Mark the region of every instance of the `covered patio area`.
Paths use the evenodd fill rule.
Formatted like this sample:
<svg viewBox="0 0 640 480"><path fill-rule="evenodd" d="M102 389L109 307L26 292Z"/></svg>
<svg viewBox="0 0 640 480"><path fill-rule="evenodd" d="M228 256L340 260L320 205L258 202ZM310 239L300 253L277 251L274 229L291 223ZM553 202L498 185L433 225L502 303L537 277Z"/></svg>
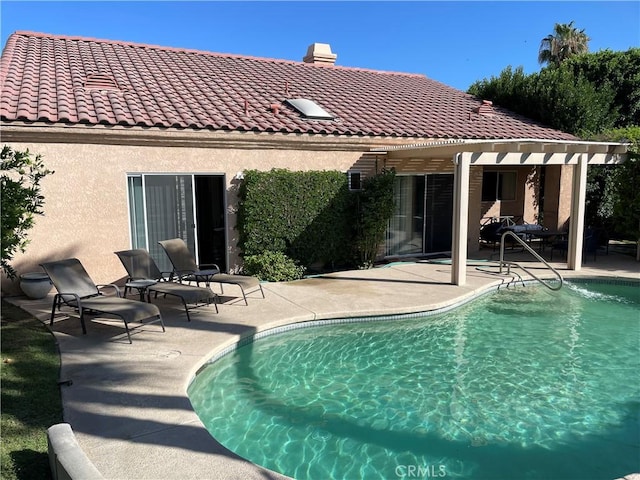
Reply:
<svg viewBox="0 0 640 480"><path fill-rule="evenodd" d="M465 285L467 281L466 263L470 250L476 251L481 212L475 203L481 199L479 193L482 189L482 172L486 166L495 169L505 169L517 167L561 167L567 186L560 185L554 209L566 208L570 220L568 234L567 269L579 272L582 265L582 259L587 176L588 165L618 164L626 159L627 145L623 143L524 139L494 140L457 140L438 141L374 149L373 153L382 155L385 166L395 168L397 172L409 174L430 171L449 171L451 167L447 160L453 164L453 212L451 236L451 249L452 265L450 282L454 285ZM470 191L475 193L474 202L470 203Z"/></svg>

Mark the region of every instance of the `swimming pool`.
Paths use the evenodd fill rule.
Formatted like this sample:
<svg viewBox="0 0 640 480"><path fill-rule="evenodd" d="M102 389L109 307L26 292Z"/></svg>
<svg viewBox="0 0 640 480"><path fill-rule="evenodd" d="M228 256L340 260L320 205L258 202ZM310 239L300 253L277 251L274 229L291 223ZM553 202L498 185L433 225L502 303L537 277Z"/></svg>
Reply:
<svg viewBox="0 0 640 480"><path fill-rule="evenodd" d="M495 479L530 478L561 479L614 478L640 470L640 389L638 379L640 368L640 287L627 284L574 283L556 293L537 287L501 290L449 312L428 317L379 322L347 323L293 330L245 345L202 369L188 389L193 407L211 434L226 447L253 462L298 479L451 478Z"/></svg>

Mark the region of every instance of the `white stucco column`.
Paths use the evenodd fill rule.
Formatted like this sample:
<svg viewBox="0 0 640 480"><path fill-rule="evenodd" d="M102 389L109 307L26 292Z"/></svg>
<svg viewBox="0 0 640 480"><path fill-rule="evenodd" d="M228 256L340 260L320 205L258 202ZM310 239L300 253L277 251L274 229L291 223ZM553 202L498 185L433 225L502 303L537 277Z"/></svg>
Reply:
<svg viewBox="0 0 640 480"><path fill-rule="evenodd" d="M454 178L454 199L452 237L452 260L451 283L455 285L465 285L466 281L467 242L468 228L469 188L470 162L470 155L467 153L460 153L455 155L453 159L455 167Z"/></svg>
<svg viewBox="0 0 640 480"><path fill-rule="evenodd" d="M588 160L588 154L580 154L578 162L574 167L572 189L571 211L567 260L567 265L570 270L581 270L583 244L585 207L586 201L586 191Z"/></svg>

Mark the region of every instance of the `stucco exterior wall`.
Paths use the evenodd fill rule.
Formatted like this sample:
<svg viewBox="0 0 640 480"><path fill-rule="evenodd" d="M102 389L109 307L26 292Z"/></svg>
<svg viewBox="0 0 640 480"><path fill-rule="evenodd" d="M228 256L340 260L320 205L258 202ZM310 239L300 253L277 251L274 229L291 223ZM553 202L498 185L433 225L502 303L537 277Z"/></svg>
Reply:
<svg viewBox="0 0 640 480"><path fill-rule="evenodd" d="M553 202L550 208L557 208L558 215L557 219L558 225L558 229L563 230L568 230L569 223L571 215L571 205L573 181L575 169L575 166L566 166L561 168L561 173L559 195L558 200Z"/></svg>
<svg viewBox="0 0 640 480"><path fill-rule="evenodd" d="M527 223L541 223L550 230L567 230L571 211L572 184L574 167L570 165L550 165L545 167L540 166L526 167L505 167L501 170L495 167L484 167L487 171L517 171L517 183L516 200L509 201L482 202L482 221L495 217L508 215L520 217ZM542 219L539 218L540 202L539 194L542 180L542 168L545 168L544 181L544 208Z"/></svg>
<svg viewBox="0 0 640 480"><path fill-rule="evenodd" d="M482 191L482 175L483 171L482 167L473 166L470 168L469 189L469 209L468 236L467 240L468 254L471 258L473 254L478 252L480 248L480 243L479 243L481 223L482 213L481 208L477 207L481 205Z"/></svg>
<svg viewBox="0 0 640 480"><path fill-rule="evenodd" d="M546 167L545 180L544 217L544 225L551 230L567 231L571 214L571 201L574 166L559 166L555 165Z"/></svg>
<svg viewBox="0 0 640 480"><path fill-rule="evenodd" d="M539 223L539 214L540 198L539 194L540 190L540 176L541 168L537 166L523 168L521 175L524 176L523 189L523 218L525 222L533 224Z"/></svg>
<svg viewBox="0 0 640 480"><path fill-rule="evenodd" d="M12 148L42 154L46 167L56 172L42 180L42 192L45 197L44 216L36 218L35 227L29 233L30 243L25 254L16 255L12 263L19 273L38 269L40 262L73 257L79 258L96 283L114 282L124 277L126 273L113 251L131 248L127 195L127 173L179 173L224 174L227 188L227 227L229 264L232 268L238 261L235 205L237 201L235 190L231 188L236 172L249 169L268 170L272 168L286 168L292 170L349 170L363 155L357 151L331 151L260 149L245 149L81 144L57 143L11 143Z"/></svg>

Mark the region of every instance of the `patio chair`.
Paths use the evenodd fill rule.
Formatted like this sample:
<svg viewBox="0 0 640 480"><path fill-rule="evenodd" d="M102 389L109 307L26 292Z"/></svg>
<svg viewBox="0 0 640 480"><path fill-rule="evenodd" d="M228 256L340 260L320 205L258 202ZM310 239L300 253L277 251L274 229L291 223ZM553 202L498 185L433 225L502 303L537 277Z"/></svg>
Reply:
<svg viewBox="0 0 640 480"><path fill-rule="evenodd" d="M248 305L247 294L259 290L263 298L265 298L264 292L260 283L256 277L239 275L232 275L220 273L219 267L215 264L201 265L214 268L202 269L197 265L193 256L188 249L186 242L180 238L176 238L158 242L164 250L173 266L173 270L172 274L177 276L180 281L195 281L198 285L202 281L208 287L211 282L220 284L221 292L224 293L223 284L229 284L236 285L241 289L242 295L246 305Z"/></svg>
<svg viewBox="0 0 640 480"><path fill-rule="evenodd" d="M596 261L597 253L599 246L600 239L598 231L588 227L584 232L583 241L583 260L586 262L590 254L593 254L594 261ZM553 250L559 250L561 254L566 258L568 247L568 241L565 237L553 243L552 247L550 260L553 261ZM608 247L607 252L608 254Z"/></svg>
<svg viewBox="0 0 640 480"><path fill-rule="evenodd" d="M156 318L144 324L160 322L164 333L165 327L159 309L154 305L127 299L121 298L119 289L115 284L101 285L96 285L92 280L78 259L72 258L64 260L42 263L42 267L49 276L58 293L54 296L50 321L50 325L53 324L56 308L60 311L63 304L78 310L83 333L86 334L85 313L94 312L118 316L123 320L129 342L132 343L128 322L138 322L150 318ZM116 295L106 296L100 291L100 287L109 287L114 289Z"/></svg>
<svg viewBox="0 0 640 480"><path fill-rule="evenodd" d="M141 297L146 293L148 302L153 292L156 298L158 294L173 296L179 298L182 302L187 316L187 320L191 322L189 310L202 305L210 305L212 301L218 314L217 295L211 289L170 281L170 276L160 271L155 262L147 250L143 249L133 249L114 252L120 260L127 272L128 278L125 284L125 296L131 287L139 289ZM188 304L194 304L190 308Z"/></svg>
<svg viewBox="0 0 640 480"><path fill-rule="evenodd" d="M596 261L597 253L600 246L600 232L596 229L588 228L585 232L583 248L584 250L583 254L585 263L590 254L593 254L593 260Z"/></svg>
<svg viewBox="0 0 640 480"><path fill-rule="evenodd" d="M550 261L553 261L553 255L555 250L558 250L563 258L566 258L567 253L568 249L568 240L565 235L563 238L558 239L552 242L551 249Z"/></svg>

